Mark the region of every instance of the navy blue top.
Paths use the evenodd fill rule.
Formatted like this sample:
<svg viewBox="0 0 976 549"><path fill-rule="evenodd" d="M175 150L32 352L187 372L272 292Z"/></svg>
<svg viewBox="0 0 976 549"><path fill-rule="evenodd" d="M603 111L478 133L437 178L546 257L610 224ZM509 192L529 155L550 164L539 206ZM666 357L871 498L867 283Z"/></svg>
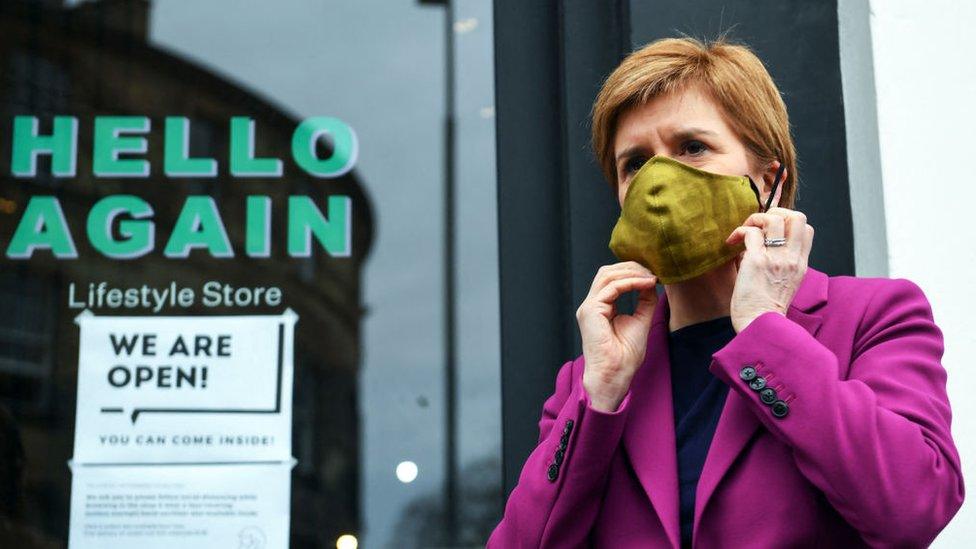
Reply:
<svg viewBox="0 0 976 549"><path fill-rule="evenodd" d="M729 387L707 369L712 361L711 355L721 349L736 335L729 315L686 326L669 333L669 353L671 368L672 393L675 423L680 503L681 541L683 547L691 547L696 490L701 471L723 407L725 403Z"/></svg>

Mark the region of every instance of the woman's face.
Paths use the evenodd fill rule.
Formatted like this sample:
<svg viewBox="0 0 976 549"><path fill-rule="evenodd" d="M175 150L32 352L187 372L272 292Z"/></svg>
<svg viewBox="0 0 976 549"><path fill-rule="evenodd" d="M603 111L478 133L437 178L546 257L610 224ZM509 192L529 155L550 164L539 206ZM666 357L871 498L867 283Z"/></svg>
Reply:
<svg viewBox="0 0 976 549"><path fill-rule="evenodd" d="M622 207L632 177L645 161L656 155L665 156L706 171L728 175L749 175L762 189L762 200L766 200L772 177L780 163L775 162L764 170L753 165L752 156L725 120L718 104L696 87L690 87L676 93L659 96L641 106L624 111L618 120L614 144L616 170L618 181L618 200Z"/></svg>

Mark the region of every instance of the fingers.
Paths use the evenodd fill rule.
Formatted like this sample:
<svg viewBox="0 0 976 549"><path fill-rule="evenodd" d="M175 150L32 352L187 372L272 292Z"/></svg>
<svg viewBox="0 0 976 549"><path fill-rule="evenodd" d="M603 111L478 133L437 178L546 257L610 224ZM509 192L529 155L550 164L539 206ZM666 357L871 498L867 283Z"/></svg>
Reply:
<svg viewBox="0 0 976 549"><path fill-rule="evenodd" d="M650 323L657 303L659 299L655 287L656 285L645 289L640 292L638 298L638 303L633 314L633 316L645 323Z"/></svg>
<svg viewBox="0 0 976 549"><path fill-rule="evenodd" d="M576 311L577 320L581 320L591 312L597 312L605 318L610 319L616 315L616 299L625 292L633 290L642 290L649 288L653 290L657 282L657 278L649 269L634 261L626 261L617 263L601 266L595 276L588 294Z"/></svg>
<svg viewBox="0 0 976 549"><path fill-rule="evenodd" d="M651 278L645 277L630 277L611 281L594 297L597 302L609 305L613 305L620 295L626 292L634 290L643 290L649 288L653 289L656 285L656 277Z"/></svg>
<svg viewBox="0 0 976 549"><path fill-rule="evenodd" d="M812 247L814 228L808 224L806 215L801 212L778 207L772 208L768 212L752 214L741 226L736 228L725 242L729 245L745 244L746 250L736 261L737 270L745 256L749 256L749 252L759 252L769 259L776 259L777 263L784 262L806 264ZM787 246L769 247L765 245L764 238L775 238L775 234L783 234L787 240ZM778 232L777 218L782 224L782 233Z"/></svg>
<svg viewBox="0 0 976 549"><path fill-rule="evenodd" d="M802 251L806 237L807 218L805 214L799 211L778 207L774 207L769 210L768 214L781 217L785 223L785 233L784 235L787 239L787 245L783 248L787 248L798 255Z"/></svg>
<svg viewBox="0 0 976 549"><path fill-rule="evenodd" d="M598 270L592 283L586 299L590 299L599 293L606 285L612 281L627 277L654 277L653 273L642 265L634 261L626 261L602 266Z"/></svg>
<svg viewBox="0 0 976 549"><path fill-rule="evenodd" d="M815 230L812 226L806 224L805 228L802 248L801 249L801 257L807 258L812 248L812 244Z"/></svg>
<svg viewBox="0 0 976 549"><path fill-rule="evenodd" d="M766 248L764 240L765 236L761 228L753 226L743 228L745 232L743 238L747 251L754 251L761 252Z"/></svg>
<svg viewBox="0 0 976 549"><path fill-rule="evenodd" d="M763 230L767 238L782 238L787 236L784 216L773 213L754 213L744 221L743 225L757 227ZM770 212L774 211L771 208Z"/></svg>
<svg viewBox="0 0 976 549"><path fill-rule="evenodd" d="M776 248L785 248L797 254L802 253L805 245L809 245L807 231L807 216L801 212L779 207L775 207L764 213L755 213L749 216L740 227L733 231L726 240L727 245L733 246L743 242L746 234L743 227L757 227L765 238L786 238L786 246L772 248L776 254Z"/></svg>

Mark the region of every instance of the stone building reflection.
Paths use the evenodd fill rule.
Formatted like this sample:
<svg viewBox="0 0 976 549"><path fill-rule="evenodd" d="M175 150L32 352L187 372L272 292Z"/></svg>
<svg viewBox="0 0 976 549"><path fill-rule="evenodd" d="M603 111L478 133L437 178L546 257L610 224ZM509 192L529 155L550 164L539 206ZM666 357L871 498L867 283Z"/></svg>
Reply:
<svg viewBox="0 0 976 549"><path fill-rule="evenodd" d="M77 177L52 179L46 156L39 159L38 178L12 179L9 145L0 154L0 233L9 239L31 194L57 195L75 236L79 259L58 261L43 251L26 261L0 260L0 402L9 424L0 425L0 450L6 456L24 450L23 468L0 467L1 501L0 546L17 539L19 547L61 546L66 539L71 474L65 462L72 456L78 341L74 310L67 308L67 284L106 281L120 287L169 284L196 287L211 279L237 286L275 285L282 289L285 304L296 311L293 453L299 462L292 475L292 547L331 547L340 533L359 532L359 429L356 382L360 360L361 268L373 241L371 205L354 171L338 179L312 179L290 162L290 137L299 120L267 100L212 71L146 44L150 3L136 0L108 0L67 7L58 2L7 1L0 4L0 120L9 130L13 115L38 116L42 133L50 131L52 116L67 114L79 118ZM153 205L157 250L132 261L109 260L90 247L83 234L88 210L102 196L120 193L135 194ZM287 195L310 195L323 210L326 196L340 193L352 197L352 257L333 258L319 249L308 260L288 257L284 248ZM91 174L92 125L95 115L141 115L152 119L148 154L153 174L146 180L95 179ZM182 260L166 258L159 252L187 195L203 194L215 197L237 258L216 259L198 249ZM258 131L256 154L284 159L284 175L278 179L234 179L227 174L230 117L242 115L254 118ZM216 158L220 167L217 179L184 179L163 177L163 117L186 115L191 121L191 155ZM272 197L272 251L268 260L243 256L245 197L256 193ZM240 314L239 309L198 307L168 314ZM281 310L249 308L248 313L277 313ZM327 142L322 144L321 157L329 154ZM149 314L138 309L118 314Z"/></svg>

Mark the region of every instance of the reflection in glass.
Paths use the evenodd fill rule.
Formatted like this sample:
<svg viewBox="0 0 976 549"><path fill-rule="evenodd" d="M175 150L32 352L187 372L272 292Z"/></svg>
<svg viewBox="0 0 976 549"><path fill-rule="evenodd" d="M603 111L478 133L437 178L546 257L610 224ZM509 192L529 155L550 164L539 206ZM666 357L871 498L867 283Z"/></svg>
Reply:
<svg viewBox="0 0 976 549"><path fill-rule="evenodd" d="M57 196L78 246L78 260L56 260L42 251L29 260L0 260L0 546L63 547L67 536L78 350L77 310L67 308L67 284L107 281L116 286L180 284L194 287L212 279L236 286L275 285L283 288L283 307L250 307L245 313L270 314L291 306L301 317L296 327L291 525L292 547L335 547L339 542L366 547L478 546L484 542L501 512L493 93L490 3L462 0L445 7L431 2L390 3L385 0L294 0L266 3L112 0L81 2L10 0L0 4L0 135L8 137L13 115L35 115L47 133L56 114L79 119L77 177L52 178L48 157L40 157L36 178L11 178L9 147L0 147L0 235L11 236L30 195ZM287 195L309 195L321 206L330 194L346 194L353 199L353 257L334 258L318 249L309 259L290 258L284 250ZM156 250L133 261L109 260L90 247L84 232L87 212L102 196L133 193L154 206ZM291 162L290 135L302 117L331 114L349 122L360 136L360 163L353 172L328 182L311 178ZM128 180L92 177L92 126L96 116L133 115L150 117L148 179ZM194 252L185 260L166 259L161 252L184 201L190 194L214 197L236 254L231 260ZM190 156L218 159L217 178L168 178L162 173L164 117L185 115L190 121ZM282 178L233 178L228 172L229 126L232 116L248 116L256 122L256 155L283 159ZM273 245L268 260L243 255L245 196L271 196ZM445 282L444 166L453 166L456 190L453 197L453 329L444 330ZM456 365L454 418L445 418L444 333L453 333ZM448 77L454 85L453 161L445 159L444 89ZM446 508L446 425L454 424L454 504ZM453 30L455 71L445 71L443 37L445 9ZM199 307L159 314L243 314L240 309ZM323 140L317 152L324 158L330 145ZM117 314L152 314L145 310L128 310Z"/></svg>

